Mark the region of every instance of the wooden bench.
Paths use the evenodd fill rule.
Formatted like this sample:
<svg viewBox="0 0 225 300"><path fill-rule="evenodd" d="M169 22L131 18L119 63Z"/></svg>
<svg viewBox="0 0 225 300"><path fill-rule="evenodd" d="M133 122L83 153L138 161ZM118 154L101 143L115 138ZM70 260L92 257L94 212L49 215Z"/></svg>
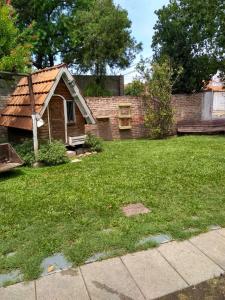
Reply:
<svg viewBox="0 0 225 300"><path fill-rule="evenodd" d="M70 146L72 146L81 145L85 143L86 139L87 136L85 135L81 135L83 136L69 137L69 141L68 141Z"/></svg>
<svg viewBox="0 0 225 300"><path fill-rule="evenodd" d="M225 132L225 120L214 120L210 121L203 121L195 122L197 121L190 122L192 121L184 122L179 122L177 125L177 132L180 133L214 133Z"/></svg>

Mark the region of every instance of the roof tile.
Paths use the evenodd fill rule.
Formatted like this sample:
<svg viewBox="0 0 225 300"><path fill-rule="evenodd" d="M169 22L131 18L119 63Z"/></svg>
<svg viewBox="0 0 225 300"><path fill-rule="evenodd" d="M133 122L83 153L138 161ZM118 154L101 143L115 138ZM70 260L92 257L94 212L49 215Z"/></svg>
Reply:
<svg viewBox="0 0 225 300"><path fill-rule="evenodd" d="M13 94L9 97L7 107L0 112L1 115L0 120L0 126L13 127L30 130L32 130L32 121L31 116L32 112L31 107L30 96L27 77L23 77L19 82ZM38 114L40 112L57 76L60 71L66 65L63 64L56 66L37 71L32 74L32 81L33 89L35 104L35 110Z"/></svg>

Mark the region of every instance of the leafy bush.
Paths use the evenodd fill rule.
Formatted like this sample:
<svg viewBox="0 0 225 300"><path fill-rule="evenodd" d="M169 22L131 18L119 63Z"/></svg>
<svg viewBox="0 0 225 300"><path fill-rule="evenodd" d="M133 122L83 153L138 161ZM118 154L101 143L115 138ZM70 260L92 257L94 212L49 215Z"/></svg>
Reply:
<svg viewBox="0 0 225 300"><path fill-rule="evenodd" d="M125 86L125 95L135 96L139 96L143 95L145 87L144 83L139 80L134 80L131 83L127 84L126 88Z"/></svg>
<svg viewBox="0 0 225 300"><path fill-rule="evenodd" d="M101 139L90 133L88 133L87 136L87 138L85 142L85 146L87 146L92 151L100 152L103 151L103 144Z"/></svg>
<svg viewBox="0 0 225 300"><path fill-rule="evenodd" d="M24 161L24 165L28 166L32 166L34 164L35 160L34 152L33 147L33 141L31 140L26 140L21 144L14 145L14 148L15 150L23 160Z"/></svg>
<svg viewBox="0 0 225 300"><path fill-rule="evenodd" d="M61 164L65 163L69 161L68 157L66 155L66 151L65 146L62 142L54 140L54 141L50 142L52 143L42 144L40 147L38 155L38 159L39 161L44 163L47 165L52 166Z"/></svg>
<svg viewBox="0 0 225 300"><path fill-rule="evenodd" d="M102 83L98 83L92 82L94 83L90 83L87 87L84 92L84 95L88 97L96 97L111 96L111 95L110 91L107 90Z"/></svg>

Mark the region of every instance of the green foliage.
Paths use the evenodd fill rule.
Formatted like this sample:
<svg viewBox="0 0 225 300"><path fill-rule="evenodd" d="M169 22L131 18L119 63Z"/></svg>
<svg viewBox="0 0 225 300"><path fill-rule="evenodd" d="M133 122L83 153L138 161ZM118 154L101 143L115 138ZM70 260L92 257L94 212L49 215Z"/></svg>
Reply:
<svg viewBox="0 0 225 300"><path fill-rule="evenodd" d="M176 82L173 87L174 92L187 92L189 93L202 90L203 85L203 81L208 81L218 70L225 71L225 58L224 60L225 44L224 34L225 28L225 13L224 15L225 4L223 0L198 0L176 0L171 2L156 12L158 20L154 28L155 32L152 45L154 52L154 58L157 62L165 55L170 57L173 68L176 69L182 65L184 72Z"/></svg>
<svg viewBox="0 0 225 300"><path fill-rule="evenodd" d="M101 83L92 82L94 83L90 83L85 90L84 93L85 96L94 97L100 97L107 96L111 96L111 95L110 91L106 90L103 83L105 82L99 82Z"/></svg>
<svg viewBox="0 0 225 300"><path fill-rule="evenodd" d="M103 150L103 144L101 139L90 133L88 133L87 136L87 138L85 142L85 146L87 146L91 151L102 152Z"/></svg>
<svg viewBox="0 0 225 300"><path fill-rule="evenodd" d="M172 134L173 126L173 111L171 103L172 95L172 89L173 83L172 79L174 72L172 68L168 59L166 59L160 63L154 63L150 66L152 67L146 66L147 71L146 71L144 66L139 65L139 67L146 76L147 90L146 103L147 101L147 109L145 117L145 124L149 131L149 136L152 138L164 138ZM181 73L181 69L176 72ZM150 69L150 73L146 72L149 71Z"/></svg>
<svg viewBox="0 0 225 300"><path fill-rule="evenodd" d="M32 166L34 164L35 160L35 158L33 148L33 141L31 140L26 140L21 144L15 144L14 147L15 150L23 160L25 166Z"/></svg>
<svg viewBox="0 0 225 300"><path fill-rule="evenodd" d="M68 28L70 35L67 46L63 54L65 62L71 63L76 67L83 72L91 71L91 73L100 76L106 73L107 67L112 68L110 69L117 68L123 69L127 68L134 59L136 55L141 49L141 44L138 44L135 39L131 36L131 21L129 20L127 11L118 6L115 5L112 0L91 0L86 7L79 8L74 11L72 17L72 24L68 22Z"/></svg>
<svg viewBox="0 0 225 300"><path fill-rule="evenodd" d="M145 90L145 84L138 79L133 80L131 83L130 83L126 85L125 90L125 95L134 96L139 96L143 95L143 94Z"/></svg>
<svg viewBox="0 0 225 300"><path fill-rule="evenodd" d="M68 157L66 155L66 150L65 146L62 142L54 140L50 143L42 144L40 147L38 154L38 160L46 164L47 165L52 166L61 164L65 163L69 161Z"/></svg>
<svg viewBox="0 0 225 300"><path fill-rule="evenodd" d="M16 26L17 18L11 6L0 4L0 65L0 70L9 71L27 71L30 66L31 54L33 37L31 35L32 27L25 29L21 32Z"/></svg>
<svg viewBox="0 0 225 300"><path fill-rule="evenodd" d="M60 54L62 50L64 42L69 38L68 28L66 27L66 23L69 22L70 18L71 11L76 7L77 3L83 2L78 0L69 0L65 1L57 0L12 0L12 4L18 14L18 26L22 28L26 27L34 21L34 29L35 36L38 36L38 40L33 51L33 63L35 67L39 69L45 67L54 65L55 59L56 61L56 56Z"/></svg>

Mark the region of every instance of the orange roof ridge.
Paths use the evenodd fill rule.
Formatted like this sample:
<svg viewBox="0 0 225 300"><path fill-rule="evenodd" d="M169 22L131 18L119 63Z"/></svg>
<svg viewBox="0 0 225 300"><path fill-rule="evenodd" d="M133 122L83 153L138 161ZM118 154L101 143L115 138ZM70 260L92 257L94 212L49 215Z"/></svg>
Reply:
<svg viewBox="0 0 225 300"><path fill-rule="evenodd" d="M64 67L68 66L64 63L60 64L50 67L48 67L32 72L31 74L33 75L38 73L45 72L50 70L59 69L63 67Z"/></svg>

